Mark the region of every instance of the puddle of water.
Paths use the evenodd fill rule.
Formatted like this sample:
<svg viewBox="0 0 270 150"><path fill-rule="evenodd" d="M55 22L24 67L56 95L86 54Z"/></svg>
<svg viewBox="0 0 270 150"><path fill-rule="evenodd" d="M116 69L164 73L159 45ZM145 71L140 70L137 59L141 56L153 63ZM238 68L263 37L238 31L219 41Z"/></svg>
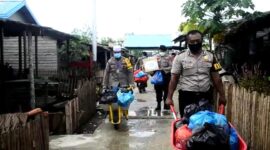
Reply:
<svg viewBox="0 0 270 150"><path fill-rule="evenodd" d="M140 99L136 99L136 101L141 102L146 102L146 100Z"/></svg>
<svg viewBox="0 0 270 150"><path fill-rule="evenodd" d="M148 110L152 108L150 107L143 107L138 110L139 111Z"/></svg>
<svg viewBox="0 0 270 150"><path fill-rule="evenodd" d="M153 116L151 117L166 116L171 116L171 112L168 110L161 111L157 111L152 108L143 108L137 111L132 112L128 115L133 116L151 116L149 117Z"/></svg>
<svg viewBox="0 0 270 150"><path fill-rule="evenodd" d="M129 136L136 137L140 137L140 138L153 136L155 133L154 131L134 131L134 132L129 134Z"/></svg>
<svg viewBox="0 0 270 150"><path fill-rule="evenodd" d="M98 139L98 135L97 137L87 136L81 134L79 135L69 135L60 137L56 137L56 138L50 140L50 144L52 148L62 147L61 148L67 147L71 147L80 145L91 142L96 142L96 139Z"/></svg>
<svg viewBox="0 0 270 150"><path fill-rule="evenodd" d="M129 143L129 148L136 149L138 149L138 147L141 147L145 145L142 143Z"/></svg>

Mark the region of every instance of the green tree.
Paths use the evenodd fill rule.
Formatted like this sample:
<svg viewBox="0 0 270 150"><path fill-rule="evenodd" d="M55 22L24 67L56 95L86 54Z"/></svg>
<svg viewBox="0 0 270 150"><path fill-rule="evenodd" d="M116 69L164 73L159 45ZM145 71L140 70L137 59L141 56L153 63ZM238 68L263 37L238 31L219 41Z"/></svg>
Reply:
<svg viewBox="0 0 270 150"><path fill-rule="evenodd" d="M222 33L229 24L230 21L243 18L248 19L261 15L262 14L258 12L254 12L252 15L248 10L252 10L254 9L254 5L251 0L187 0L182 6L182 12L187 19L188 19L187 22L182 25L182 27L180 26L180 32L182 28L182 32L183 31L186 32L186 30L194 28L194 24L201 32L202 30L204 34L208 34L209 44L211 50L211 48L212 42L211 42L214 35Z"/></svg>
<svg viewBox="0 0 270 150"><path fill-rule="evenodd" d="M66 63L74 61L83 60L85 60L89 58L89 45L91 42L91 36L92 32L90 28L88 27L87 27L83 29L75 29L72 31L72 35L76 38L71 40L70 39L69 48L69 53L67 53L67 44L63 45L58 52L59 57L62 63Z"/></svg>
<svg viewBox="0 0 270 150"><path fill-rule="evenodd" d="M104 45L109 46L110 43L115 43L115 42L112 38L108 37L105 37L101 38L101 44Z"/></svg>
<svg viewBox="0 0 270 150"><path fill-rule="evenodd" d="M89 44L91 43L92 31L90 27L85 27L82 29L75 29L70 33L73 35L78 38L81 43L85 43Z"/></svg>
<svg viewBox="0 0 270 150"><path fill-rule="evenodd" d="M110 43L114 45L121 45L121 47L124 41L123 39L119 39L115 40L109 37L103 37L102 39L101 37L101 42L99 42L103 45L107 45L108 47Z"/></svg>
<svg viewBox="0 0 270 150"><path fill-rule="evenodd" d="M250 9L252 10L254 9L254 5L251 0L187 0L182 6L182 12L184 16L188 18L189 22L198 23L199 26L203 26L206 30L203 32L209 33L212 35L221 32L225 29L226 25L225 23L233 19L236 19L249 16L251 14L246 10Z"/></svg>
<svg viewBox="0 0 270 150"><path fill-rule="evenodd" d="M183 22L181 23L178 30L184 34L186 34L189 32L187 31L194 30L198 30L202 32L206 31L205 30L205 29L203 26L199 26L199 24L195 22L189 21L189 20L185 22Z"/></svg>

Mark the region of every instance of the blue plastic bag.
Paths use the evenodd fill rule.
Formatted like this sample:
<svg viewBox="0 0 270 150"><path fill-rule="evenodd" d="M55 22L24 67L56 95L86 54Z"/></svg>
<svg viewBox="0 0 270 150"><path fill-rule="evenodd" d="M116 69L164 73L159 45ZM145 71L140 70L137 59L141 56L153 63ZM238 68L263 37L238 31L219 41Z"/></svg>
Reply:
<svg viewBox="0 0 270 150"><path fill-rule="evenodd" d="M199 128L202 128L203 127L205 123L215 124L215 120L213 116L212 112L206 111L200 111L196 113L191 116L190 118L188 127L193 131L194 131Z"/></svg>
<svg viewBox="0 0 270 150"><path fill-rule="evenodd" d="M124 92L123 93L120 89L117 93L118 102L117 100L118 105L120 105L122 107L128 107L130 104L134 99L134 95L132 91Z"/></svg>
<svg viewBox="0 0 270 150"><path fill-rule="evenodd" d="M151 80L151 83L155 85L162 85L164 82L163 76L161 71L156 71Z"/></svg>
<svg viewBox="0 0 270 150"><path fill-rule="evenodd" d="M230 128L230 150L238 150L239 148L239 147L238 143L239 145L238 141L239 143L237 133L235 129L234 128Z"/></svg>
<svg viewBox="0 0 270 150"><path fill-rule="evenodd" d="M224 128L225 132L229 134L230 133L230 129L227 119L224 115L216 113L214 113L215 125L216 125L220 126Z"/></svg>
<svg viewBox="0 0 270 150"><path fill-rule="evenodd" d="M145 76L147 74L145 72L141 71L139 72L135 75L136 78L140 78Z"/></svg>
<svg viewBox="0 0 270 150"><path fill-rule="evenodd" d="M214 112L206 111L200 111L190 117L189 128L193 130L191 131L194 131L198 128L202 128L206 122L207 123L208 123L220 126L221 127L225 129L223 130L227 133L229 133L229 125L225 116Z"/></svg>

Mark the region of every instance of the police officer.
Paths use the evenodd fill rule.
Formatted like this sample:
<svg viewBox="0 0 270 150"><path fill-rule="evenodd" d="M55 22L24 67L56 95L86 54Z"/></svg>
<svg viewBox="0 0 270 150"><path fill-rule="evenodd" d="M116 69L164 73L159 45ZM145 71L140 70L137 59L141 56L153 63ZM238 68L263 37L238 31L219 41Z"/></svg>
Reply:
<svg viewBox="0 0 270 150"><path fill-rule="evenodd" d="M114 46L113 49L113 57L110 58L107 63L103 79L103 89L111 88L115 90L117 90L119 86L120 87L134 86L133 77L133 68L129 59L122 56L121 51L121 47L119 46Z"/></svg>
<svg viewBox="0 0 270 150"><path fill-rule="evenodd" d="M135 65L135 69L138 70L139 69L143 70L143 59L147 58L148 54L147 56L147 52L143 52L142 55L142 57L139 57ZM145 89L147 86L147 82L143 83L137 83L137 86L139 90L139 94L140 93L146 92L146 89Z"/></svg>
<svg viewBox="0 0 270 150"><path fill-rule="evenodd" d="M168 91L168 87L170 80L170 72L172 65L171 59L168 53L167 52L167 47L163 45L160 45L160 53L156 56L158 61L158 63L160 70L162 73L164 81L162 85L154 85L154 87L156 94L157 106L155 110L161 110L161 105L162 99L164 102L164 109L169 109L169 105L166 105L165 102L167 98Z"/></svg>
<svg viewBox="0 0 270 150"><path fill-rule="evenodd" d="M219 93L220 97L219 104L226 104L225 96L222 82L218 73L221 67L217 61L212 53L201 49L202 47L203 37L201 32L197 30L191 30L186 36L187 43L189 48L176 56L173 62L171 73L172 77L170 82L169 87L168 97L166 103L169 104L173 104L172 98L178 82L180 87L179 94L179 103L180 113L182 117L184 111L184 107L192 103L196 103L202 99L208 99L211 103L213 96L212 89L211 87L213 82L213 84Z"/></svg>
<svg viewBox="0 0 270 150"><path fill-rule="evenodd" d="M147 52L142 52L142 56L138 58L138 59L135 65L135 69L139 70L137 69L143 69L143 59L147 58L148 57Z"/></svg>

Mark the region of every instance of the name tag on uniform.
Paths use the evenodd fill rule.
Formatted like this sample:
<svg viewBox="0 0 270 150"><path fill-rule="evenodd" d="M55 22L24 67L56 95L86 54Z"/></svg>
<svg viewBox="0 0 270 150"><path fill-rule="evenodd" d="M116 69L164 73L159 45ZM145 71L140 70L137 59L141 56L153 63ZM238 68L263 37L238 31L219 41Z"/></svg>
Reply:
<svg viewBox="0 0 270 150"><path fill-rule="evenodd" d="M194 62L190 61L184 61L183 64L183 68L185 69L192 68L194 66Z"/></svg>
<svg viewBox="0 0 270 150"><path fill-rule="evenodd" d="M191 68L195 65L192 63L190 63L186 65L186 68Z"/></svg>

